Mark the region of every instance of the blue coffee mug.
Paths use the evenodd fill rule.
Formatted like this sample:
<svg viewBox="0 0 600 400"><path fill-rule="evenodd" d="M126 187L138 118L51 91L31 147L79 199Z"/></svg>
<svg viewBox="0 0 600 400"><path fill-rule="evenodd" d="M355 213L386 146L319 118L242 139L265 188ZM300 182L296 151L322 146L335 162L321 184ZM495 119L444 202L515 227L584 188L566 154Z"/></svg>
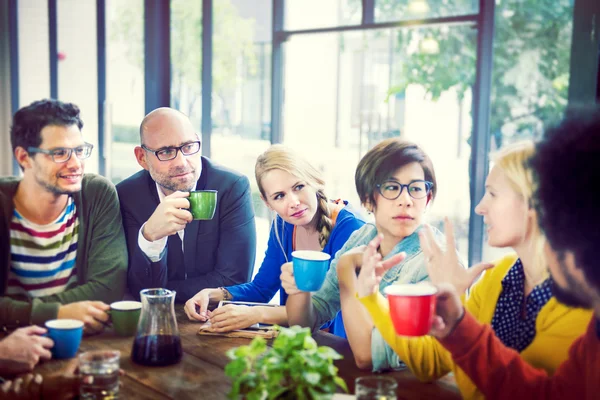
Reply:
<svg viewBox="0 0 600 400"><path fill-rule="evenodd" d="M53 359L62 359L74 357L79 349L83 334L83 327L84 325L82 321L70 319L56 319L45 322L45 325L47 329L47 336L54 341L54 345L51 351Z"/></svg>
<svg viewBox="0 0 600 400"><path fill-rule="evenodd" d="M302 291L311 292L318 291L322 285L329 267L329 262L331 257L329 254L317 251L305 250L292 252L293 262L293 272L297 288Z"/></svg>

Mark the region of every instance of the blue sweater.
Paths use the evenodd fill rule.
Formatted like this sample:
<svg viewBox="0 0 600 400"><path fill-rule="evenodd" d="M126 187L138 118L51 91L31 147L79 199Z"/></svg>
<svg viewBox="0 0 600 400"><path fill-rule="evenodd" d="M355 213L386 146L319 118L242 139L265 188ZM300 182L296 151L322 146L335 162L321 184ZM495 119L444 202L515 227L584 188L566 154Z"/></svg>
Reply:
<svg viewBox="0 0 600 400"><path fill-rule="evenodd" d="M294 225L285 222L278 216L276 221L284 253L275 235L275 226L271 227L268 245L262 265L252 282L226 287L236 301L269 302L279 289L281 297L280 304L285 305L288 295L281 286L280 274L281 265L292 260L293 242L293 231ZM335 259L335 254L340 250L353 232L363 226L365 222L360 214L352 209L351 206L345 206L339 213L329 239L323 251L331 255L331 259ZM342 325L336 324L333 333L345 337Z"/></svg>

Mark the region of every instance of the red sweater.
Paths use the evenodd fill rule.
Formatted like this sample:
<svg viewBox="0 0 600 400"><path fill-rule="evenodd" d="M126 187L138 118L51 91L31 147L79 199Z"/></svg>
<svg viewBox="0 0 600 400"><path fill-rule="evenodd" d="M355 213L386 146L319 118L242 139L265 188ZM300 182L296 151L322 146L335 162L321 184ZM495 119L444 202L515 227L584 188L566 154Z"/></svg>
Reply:
<svg viewBox="0 0 600 400"><path fill-rule="evenodd" d="M553 376L549 377L545 371L536 369L524 361L516 351L503 345L490 326L478 323L473 316L466 312L464 318L447 338L440 341L451 353L455 362L465 372L488 399L600 399L600 334L597 330L597 318L592 319L585 334L576 340L571 346L568 359L560 365Z"/></svg>

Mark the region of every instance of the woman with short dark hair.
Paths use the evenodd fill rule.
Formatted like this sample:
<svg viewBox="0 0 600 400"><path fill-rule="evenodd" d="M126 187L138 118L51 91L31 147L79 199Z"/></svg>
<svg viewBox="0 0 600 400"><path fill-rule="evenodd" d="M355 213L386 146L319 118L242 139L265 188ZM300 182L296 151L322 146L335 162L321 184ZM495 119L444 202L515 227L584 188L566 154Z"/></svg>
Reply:
<svg viewBox="0 0 600 400"><path fill-rule="evenodd" d="M418 231L422 225L425 212L435 196L437 183L432 162L425 152L417 145L399 138L392 138L381 142L367 152L358 165L355 176L355 183L361 202L374 216L375 222L367 224L353 234L333 260L322 288L314 294L299 291L295 282L291 265L282 265L282 285L289 295L286 307L290 325L298 324L316 329L329 320L341 309L348 339L357 364L361 368L372 368L376 370L400 367L399 359L374 328L373 321L355 296L356 267L360 267L365 246L375 238L380 238L378 250L385 266L390 268L378 286L380 291L392 283L415 283L428 279L424 257L419 244Z"/></svg>

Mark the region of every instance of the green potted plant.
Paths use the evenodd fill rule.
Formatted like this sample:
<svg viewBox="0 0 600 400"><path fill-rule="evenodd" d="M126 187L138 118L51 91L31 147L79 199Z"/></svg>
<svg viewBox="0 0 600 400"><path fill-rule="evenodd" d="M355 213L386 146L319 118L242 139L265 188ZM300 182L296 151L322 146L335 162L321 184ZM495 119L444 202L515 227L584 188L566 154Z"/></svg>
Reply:
<svg viewBox="0 0 600 400"><path fill-rule="evenodd" d="M318 346L312 337L309 329L294 326L290 328L277 327L280 333L269 348L264 337L255 337L250 344L231 349L226 353L231 360L225 368L225 374L233 380L232 388L229 394L229 398L234 399L242 398L250 400L269 399L329 399L339 386L347 392L346 383L337 375L338 369L333 363L334 360L341 359L341 355L331 348L326 346Z"/></svg>

